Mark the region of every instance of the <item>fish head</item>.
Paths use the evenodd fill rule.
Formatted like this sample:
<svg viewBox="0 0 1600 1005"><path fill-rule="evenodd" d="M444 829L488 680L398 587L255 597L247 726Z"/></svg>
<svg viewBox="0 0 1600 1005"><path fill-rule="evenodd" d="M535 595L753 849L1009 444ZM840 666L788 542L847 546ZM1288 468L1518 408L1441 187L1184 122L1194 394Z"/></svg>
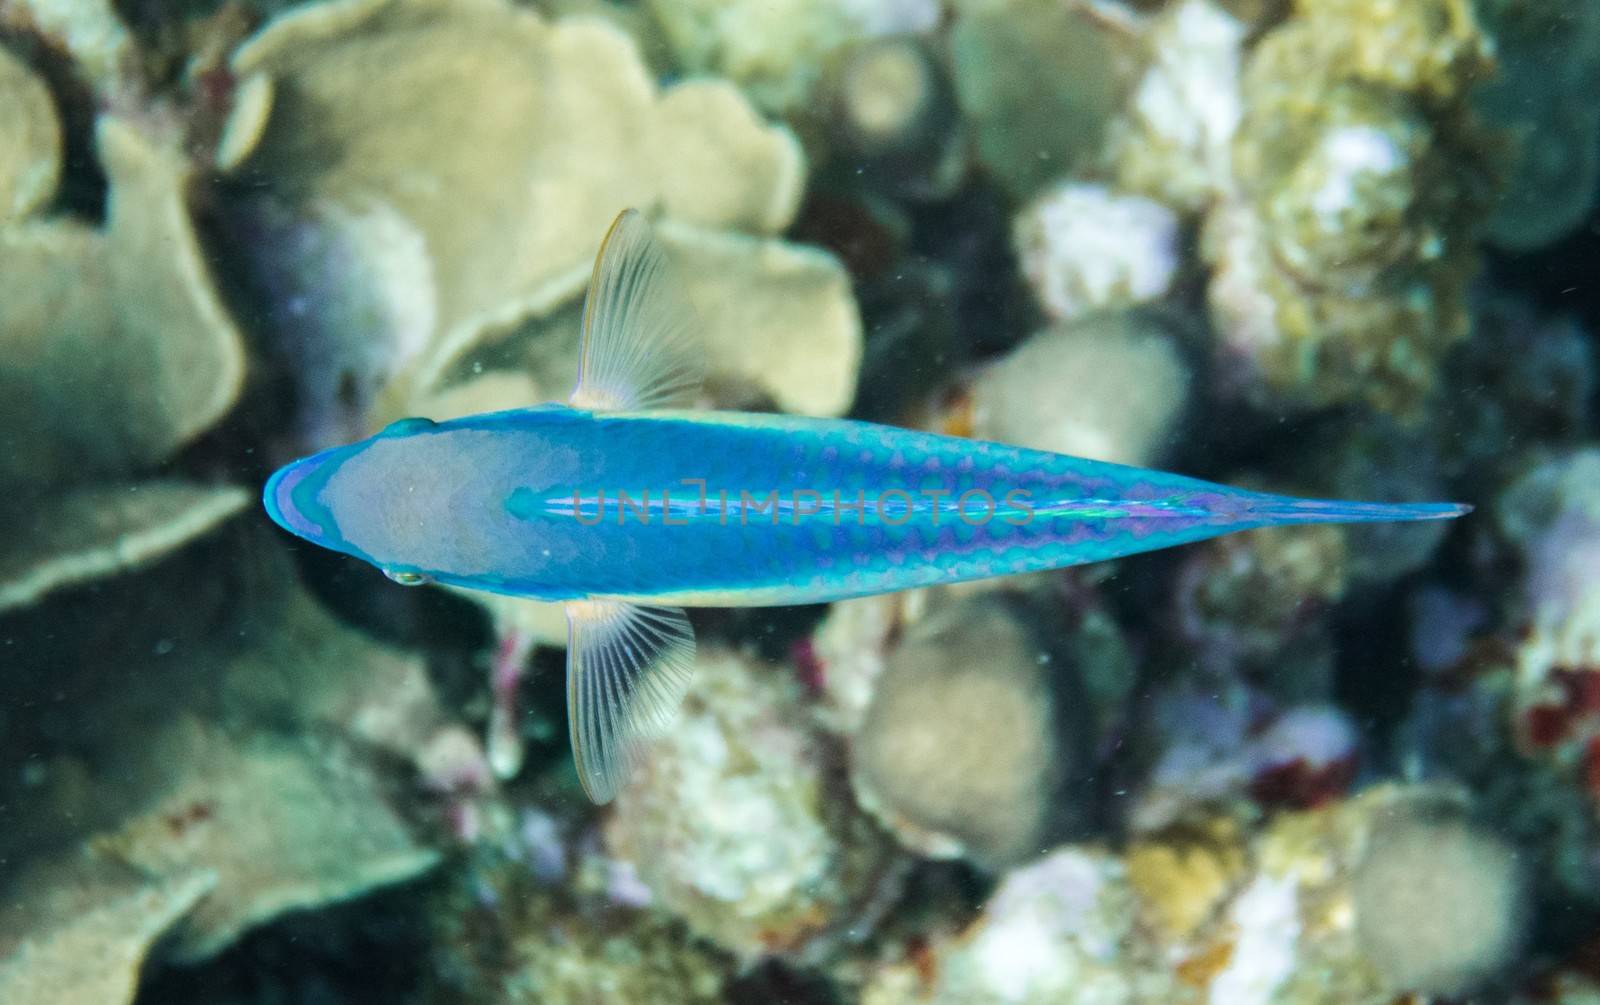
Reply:
<svg viewBox="0 0 1600 1005"><path fill-rule="evenodd" d="M325 490L329 478L337 467L340 453L349 448L335 448L296 460L278 469L267 481L263 490L263 506L273 521L283 529L311 543L337 550L342 539L337 519L328 502Z"/></svg>
<svg viewBox="0 0 1600 1005"><path fill-rule="evenodd" d="M374 436L297 460L272 475L264 489L264 506L277 524L308 542L367 561L401 584L436 582L487 589L498 589L508 564L530 583L554 545L541 538L537 524L514 517L505 504L519 486L539 487L551 453L537 449L542 440L519 439L468 420L439 423L410 418L394 424Z"/></svg>
<svg viewBox="0 0 1600 1005"><path fill-rule="evenodd" d="M395 468L392 446L395 434L386 430L384 434L301 458L277 470L263 488L263 504L270 517L282 528L312 544L356 557L378 567L391 580L406 585L424 584L437 578L437 572L421 567L418 560L427 556L415 554L403 529L419 515L415 500L406 500L409 513L402 518L395 493L385 490L385 470L373 471L375 458L380 469ZM400 461L405 462L407 454L421 454L409 468L426 471L426 452L402 449ZM443 514L421 514L437 519Z"/></svg>

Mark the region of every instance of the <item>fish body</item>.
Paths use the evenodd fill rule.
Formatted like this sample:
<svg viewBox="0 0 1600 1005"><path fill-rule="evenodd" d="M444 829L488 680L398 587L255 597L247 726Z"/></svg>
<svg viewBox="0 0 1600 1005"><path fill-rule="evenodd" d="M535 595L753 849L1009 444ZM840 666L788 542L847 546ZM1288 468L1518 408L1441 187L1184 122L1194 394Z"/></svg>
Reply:
<svg viewBox="0 0 1600 1005"><path fill-rule="evenodd" d="M277 524L308 541L370 561L400 583L436 582L564 604L568 626L567 691L570 736L580 780L592 800L606 803L619 790L645 738L668 723L689 684L695 640L683 607L814 603L923 586L1063 567L1186 543L1239 530L1276 524L1431 519L1459 516L1467 507L1449 503L1392 504L1307 500L1252 492L1162 472L853 421L683 410L700 387L692 320L642 216L627 210L603 241L585 302L578 381L569 403L439 421L403 419L374 436L299 460L274 473L264 488L264 506Z"/></svg>
<svg viewBox="0 0 1600 1005"><path fill-rule="evenodd" d="M1293 522L1419 519L1457 514L1453 505L1382 505L1299 500L1243 490L1167 473L863 422L717 412L603 413L554 405L435 423L408 421L372 438L315 456L274 476L265 493L266 508L279 523L318 543L366 560L392 574L548 601L600 600L671 606L750 606L816 603L937 584L1064 567L1175 545L1252 527Z"/></svg>

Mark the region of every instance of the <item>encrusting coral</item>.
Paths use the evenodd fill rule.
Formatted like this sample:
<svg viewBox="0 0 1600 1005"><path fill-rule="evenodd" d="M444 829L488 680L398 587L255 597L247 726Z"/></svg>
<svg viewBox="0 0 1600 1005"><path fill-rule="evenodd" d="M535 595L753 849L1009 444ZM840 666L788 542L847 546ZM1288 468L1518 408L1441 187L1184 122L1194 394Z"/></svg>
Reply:
<svg viewBox="0 0 1600 1005"><path fill-rule="evenodd" d="M763 667L736 653L713 650L700 654L686 707L669 734L655 741L631 785L621 793L605 831L608 849L632 865L656 903L685 921L691 931L746 960L769 954L808 958L828 954L842 939L861 936L871 907L892 890L899 863L890 843L851 801L835 742L808 724L799 686L778 667Z"/></svg>
<svg viewBox="0 0 1600 1005"><path fill-rule="evenodd" d="M1340 0L1336 3L1299 3L1295 17L1267 33L1253 49L1241 79L1245 110L1232 145L1236 193L1206 220L1202 253L1215 267L1209 291L1210 310L1227 364L1253 374L1255 396L1303 408L1358 400L1387 413L1415 419L1426 399L1443 352L1469 332L1466 287L1477 270L1475 237L1487 215L1496 178L1497 144L1475 117L1470 100L1475 84L1492 71L1488 40L1465 0L1435 0L1399 5L1368 0Z"/></svg>

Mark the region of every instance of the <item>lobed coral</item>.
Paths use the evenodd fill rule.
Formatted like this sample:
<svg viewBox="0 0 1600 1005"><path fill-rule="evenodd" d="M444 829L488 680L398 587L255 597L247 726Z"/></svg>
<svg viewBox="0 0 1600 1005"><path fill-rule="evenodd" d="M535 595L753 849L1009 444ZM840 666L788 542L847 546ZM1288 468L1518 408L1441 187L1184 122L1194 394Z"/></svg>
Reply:
<svg viewBox="0 0 1600 1005"><path fill-rule="evenodd" d="M175 138L147 124L105 116L96 129L96 148L109 183L104 227L43 212L55 192L61 168L61 129L53 102L40 81L12 57L0 50L0 117L9 133L0 185L8 203L0 220L0 265L13 291L0 300L0 419L11 433L0 464L6 518L27 533L10 535L0 554L0 609L24 605L63 585L90 580L148 562L213 527L243 507L248 496L230 487L139 479L217 422L241 393L245 362L244 344L209 274L186 196L195 172L178 151Z"/></svg>

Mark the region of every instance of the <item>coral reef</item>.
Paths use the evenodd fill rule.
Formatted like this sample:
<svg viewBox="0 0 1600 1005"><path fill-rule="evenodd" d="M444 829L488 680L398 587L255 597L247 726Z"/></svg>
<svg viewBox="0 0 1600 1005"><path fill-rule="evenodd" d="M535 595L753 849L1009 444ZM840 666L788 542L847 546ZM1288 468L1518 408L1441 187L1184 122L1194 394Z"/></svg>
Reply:
<svg viewBox="0 0 1600 1005"><path fill-rule="evenodd" d="M677 63L692 73L713 73L738 83L759 107L772 111L798 111L814 94L828 59L851 42L872 38L924 32L938 24L941 0L731 0L648 0L648 4Z"/></svg>
<svg viewBox="0 0 1600 1005"><path fill-rule="evenodd" d="M151 560L202 533L244 506L248 496L233 489L172 481L141 483L135 477L167 459L217 421L241 393L245 361L243 343L209 275L185 196L196 171L180 155L173 137L145 125L109 117L99 121L94 143L109 183L104 227L44 213L61 171L61 127L44 85L14 58L0 51L0 120L7 122L6 165L0 176L6 206L0 218L0 267L11 285L0 301L0 420L10 432L0 463L6 519L28 533L10 535L0 550L0 609L24 605L60 586L104 576Z"/></svg>
<svg viewBox="0 0 1600 1005"><path fill-rule="evenodd" d="M45 1003L863 1002L867 1005L1389 1005L1402 1001L1593 1002L1600 932L1600 288L1587 282L1600 160L1600 7L1518 0L259 0L173 4L0 0L0 844L0 1000ZM436 588L405 590L339 556L290 548L250 511L272 465L417 415L440 419L565 399L575 378L589 266L608 223L626 205L645 213L694 312L708 379L696 405L894 423L1322 498L1473 503L1461 522L1263 529L1111 563L792 609L694 611L699 651L686 705L608 808L590 805L572 773L559 654L569 631L560 605Z"/></svg>
<svg viewBox="0 0 1600 1005"><path fill-rule="evenodd" d="M616 1002L682 1002L688 1005L723 1003L731 969L726 959L689 935L661 911L626 902L593 878L616 866L597 852L583 850L582 839L546 816L542 828L521 827L522 834L499 834L481 843L429 894L432 949L429 960L428 1000L444 1003L586 1003L599 995ZM563 860L555 864L537 848L553 849ZM574 861L565 862L570 847Z"/></svg>
<svg viewBox="0 0 1600 1005"><path fill-rule="evenodd" d="M201 870L166 879L153 879L113 862L87 862L68 858L35 869L8 890L8 910L0 926L0 991L7 1000L59 1005L90 1001L117 1005L133 1001L141 968L155 943L212 890L215 876Z"/></svg>

